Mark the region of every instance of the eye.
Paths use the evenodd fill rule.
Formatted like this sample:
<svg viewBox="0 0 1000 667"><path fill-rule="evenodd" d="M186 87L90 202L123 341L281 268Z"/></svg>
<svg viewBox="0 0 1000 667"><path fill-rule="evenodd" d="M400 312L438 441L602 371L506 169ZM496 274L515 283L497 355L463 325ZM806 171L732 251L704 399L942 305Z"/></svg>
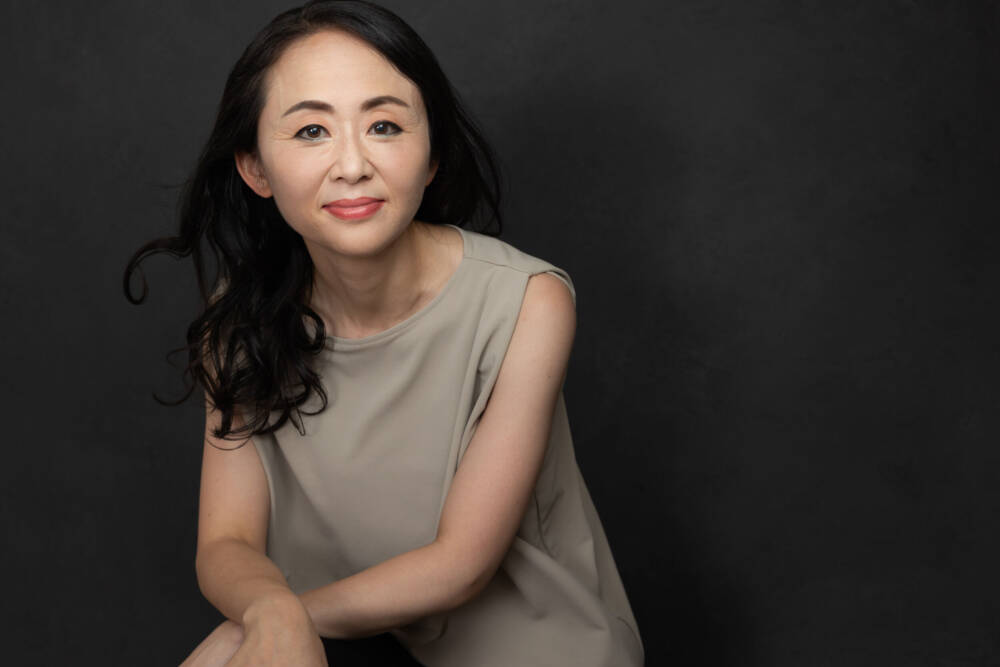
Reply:
<svg viewBox="0 0 1000 667"><path fill-rule="evenodd" d="M402 130L398 125L389 121L383 121L385 120L376 122L372 125L372 129L376 130L375 134L383 136L389 136L397 134ZM386 131L378 131L378 127L383 129Z"/></svg>
<svg viewBox="0 0 1000 667"><path fill-rule="evenodd" d="M320 138L320 135L313 130L325 131L324 127L314 124L303 127L295 136L300 137L313 141Z"/></svg>

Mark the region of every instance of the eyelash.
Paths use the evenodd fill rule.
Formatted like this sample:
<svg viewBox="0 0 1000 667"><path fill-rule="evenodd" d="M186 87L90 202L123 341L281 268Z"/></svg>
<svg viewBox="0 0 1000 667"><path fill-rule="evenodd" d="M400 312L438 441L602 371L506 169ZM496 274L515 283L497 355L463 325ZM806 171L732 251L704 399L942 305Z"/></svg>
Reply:
<svg viewBox="0 0 1000 667"><path fill-rule="evenodd" d="M372 126L373 127L380 125L386 125L396 129L390 133L378 134L375 136L392 136L402 131L398 125L390 121L376 121ZM318 141L318 138L311 138L304 135L304 132L312 128L317 128L324 129L321 125L315 124L311 124L304 127L297 132L295 136L300 137L309 141Z"/></svg>

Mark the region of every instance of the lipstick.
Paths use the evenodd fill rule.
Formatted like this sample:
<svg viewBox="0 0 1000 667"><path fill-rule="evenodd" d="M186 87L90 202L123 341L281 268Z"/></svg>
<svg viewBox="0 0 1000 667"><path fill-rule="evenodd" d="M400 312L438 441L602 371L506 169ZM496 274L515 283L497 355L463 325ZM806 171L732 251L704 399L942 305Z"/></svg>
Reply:
<svg viewBox="0 0 1000 667"><path fill-rule="evenodd" d="M369 197L362 197L354 199L341 199L326 204L323 208L338 218L346 220L357 220L366 218L374 214L384 204L384 200L377 199Z"/></svg>

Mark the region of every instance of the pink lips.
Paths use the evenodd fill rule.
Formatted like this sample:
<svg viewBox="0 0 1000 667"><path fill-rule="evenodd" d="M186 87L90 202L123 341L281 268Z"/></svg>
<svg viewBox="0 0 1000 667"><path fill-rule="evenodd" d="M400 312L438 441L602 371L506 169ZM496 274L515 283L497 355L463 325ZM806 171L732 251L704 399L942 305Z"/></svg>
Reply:
<svg viewBox="0 0 1000 667"><path fill-rule="evenodd" d="M369 197L362 197L354 199L342 199L331 202L324 206L323 208L339 218L347 220L354 220L366 218L375 213L385 201Z"/></svg>

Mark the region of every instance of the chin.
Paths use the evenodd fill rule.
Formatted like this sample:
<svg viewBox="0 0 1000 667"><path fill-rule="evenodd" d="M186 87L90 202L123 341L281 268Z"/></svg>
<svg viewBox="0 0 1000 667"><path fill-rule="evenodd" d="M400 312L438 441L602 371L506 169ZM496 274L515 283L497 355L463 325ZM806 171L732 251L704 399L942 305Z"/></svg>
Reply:
<svg viewBox="0 0 1000 667"><path fill-rule="evenodd" d="M351 221L335 220L333 225L327 224L310 239L306 240L307 245L317 245L330 252L342 255L361 257L377 256L396 241L409 228L409 223L390 225L373 219L369 220Z"/></svg>

